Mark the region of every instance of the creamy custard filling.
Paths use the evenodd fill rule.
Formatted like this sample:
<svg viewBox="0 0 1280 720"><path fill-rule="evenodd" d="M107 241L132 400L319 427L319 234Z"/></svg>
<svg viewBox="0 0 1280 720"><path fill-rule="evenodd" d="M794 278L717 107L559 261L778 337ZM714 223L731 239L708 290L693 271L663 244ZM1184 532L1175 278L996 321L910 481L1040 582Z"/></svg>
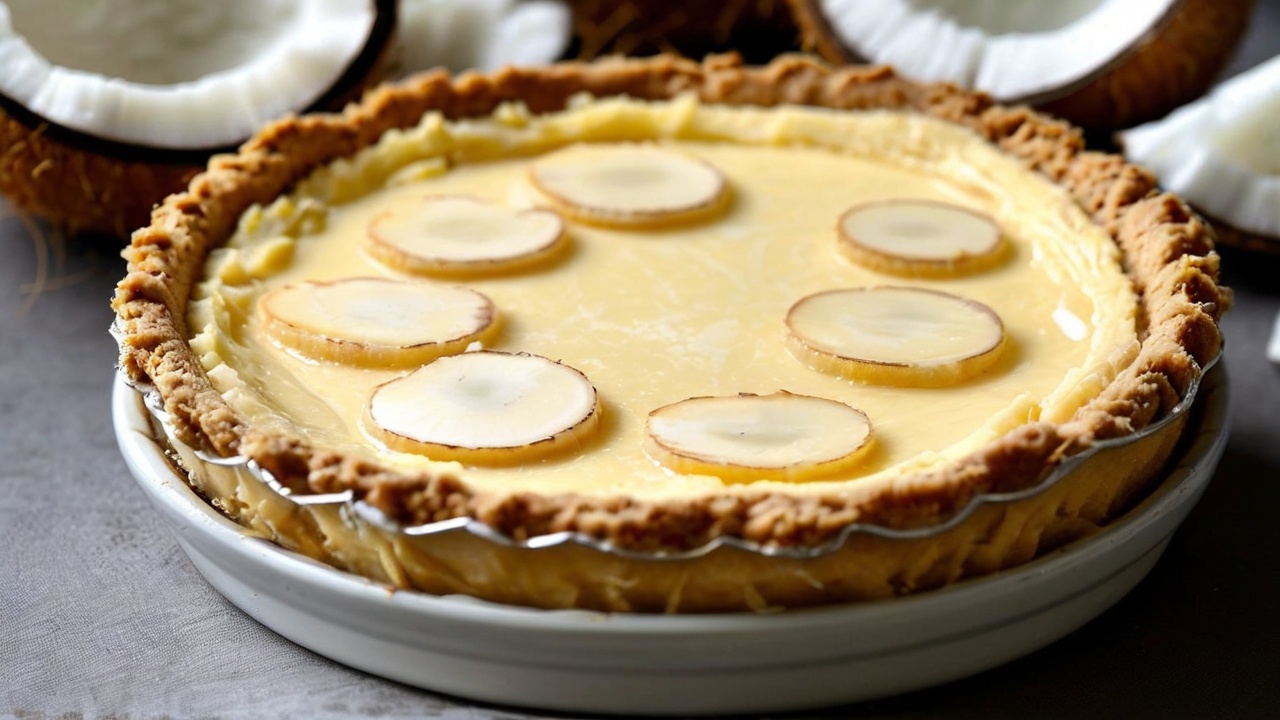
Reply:
<svg viewBox="0 0 1280 720"><path fill-rule="evenodd" d="M480 491L622 493L645 499L764 487L802 493L843 489L853 496L963 456L1029 420L1067 420L1129 361L1135 352L1137 303L1112 241L1060 189L959 126L904 113L710 107L686 98L666 103L614 100L587 102L562 113L535 117L508 106L488 120L448 123L432 115L413 131L388 134L376 147L316 172L291 195L247 213L227 246L212 253L189 313L193 346L218 390L252 421L307 435L317 445L371 454L394 466L456 472ZM469 287L491 298L501 327L486 348L558 359L587 375L598 391L603 412L596 435L576 451L531 461L514 469L464 466L388 449L361 425L372 389L407 372L307 359L269 340L256 300L272 289L309 280L398 275L363 250L370 223L381 214L435 196L470 196L516 208L549 205L528 180L528 166L538 155L576 141L657 143L707 162L726 176L732 199L719 215L662 228L612 229L567 221L568 251L547 264L498 275L449 280L414 277L413 282ZM1007 343L999 360L978 377L947 388L890 387L856 382L808 368L787 351L784 318L795 301L819 291L885 285L929 288L975 300L993 309L1003 320ZM710 475L671 473L643 451L645 419L656 408L697 396L781 391L836 400L864 412L874 428L875 445L860 462L830 478L799 483L774 480L732 485ZM957 278L909 279L871 271L840 256L836 222L854 204L903 198L947 202L993 217L1008 243L1008 254L993 267Z"/></svg>

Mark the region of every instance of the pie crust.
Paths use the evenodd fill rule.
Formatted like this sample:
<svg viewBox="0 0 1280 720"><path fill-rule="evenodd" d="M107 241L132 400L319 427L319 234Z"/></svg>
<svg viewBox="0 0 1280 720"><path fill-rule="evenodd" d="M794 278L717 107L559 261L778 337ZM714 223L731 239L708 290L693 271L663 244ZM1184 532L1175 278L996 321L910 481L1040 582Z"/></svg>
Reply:
<svg viewBox="0 0 1280 720"><path fill-rule="evenodd" d="M1028 109L997 106L981 94L905 81L886 68L830 68L805 57L783 57L763 67L745 67L735 57L713 57L701 63L666 56L642 60L615 59L451 77L437 72L376 90L341 114L310 115L270 124L235 154L216 157L186 191L166 199L124 253L130 266L113 299L122 373L159 393L179 457L199 490L252 531L331 564L395 586L537 606L673 612L760 610L900 595L1015 566L1101 527L1125 508L1159 472L1178 440L1184 417L1088 459L1068 476L1017 502L970 505L974 497L1033 489L1066 460L1105 440L1128 436L1165 418L1189 394L1222 347L1217 320L1230 304L1230 292L1219 285L1212 230L1178 198L1159 191L1151 175L1116 156L1089 151L1077 129ZM188 343L185 309L208 253L231 236L243 211L282 195L314 169L371 145L389 130L414 127L430 111L450 119L489 116L502 102L522 101L533 114L561 110L579 93L659 100L693 92L704 103L756 105L802 104L853 110L884 108L925 114L967 128L1060 186L1114 239L1139 299L1141 347L1135 360L1066 423L1029 422L967 457L869 495L750 492L653 501L624 496L477 492L453 475L393 470L368 459L313 445L301 436L249 423L215 389ZM247 458L295 494L349 492L402 527L471 517L494 531L498 539L463 532L411 537L328 506L296 504L245 479L246 470L203 461L208 455ZM855 524L918 533L917 537L847 532ZM535 549L527 541L570 532L578 540Z"/></svg>

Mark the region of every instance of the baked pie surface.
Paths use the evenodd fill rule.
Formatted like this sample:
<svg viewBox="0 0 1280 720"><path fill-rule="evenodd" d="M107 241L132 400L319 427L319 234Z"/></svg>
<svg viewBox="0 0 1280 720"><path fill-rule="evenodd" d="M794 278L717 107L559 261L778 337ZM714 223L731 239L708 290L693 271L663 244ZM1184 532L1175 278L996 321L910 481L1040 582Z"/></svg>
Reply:
<svg viewBox="0 0 1280 720"><path fill-rule="evenodd" d="M271 126L233 157L218 158L187 193L170 199L135 237L117 299L124 371L159 388L180 441L221 454L247 456L297 493L349 491L404 526L471 516L518 540L569 530L638 552L687 552L723 536L783 549L828 543L853 522L909 529L943 522L978 494L1031 488L1065 456L1157 421L1179 400L1220 346L1215 319L1226 305L1208 230L1175 198L1157 193L1149 176L1113 157L1088 152L1071 128L1021 109L1007 109L950 88L913 86L880 69L833 71L797 58L754 69L717 59L703 65L660 58L451 79L437 75L379 91L341 116L311 116ZM273 286L343 276L393 275L360 248L375 216L427 196L467 195L524 208L545 200L526 182L528 162L576 140L616 145L657 141L723 171L733 196L723 213L659 229L600 228L569 221L570 250L543 265L496 277L450 280L491 296L504 326L486 346L558 358L589 376L603 399L603 426L581 448L511 470L433 462L382 447L362 430L359 411L372 387L404 373L308 361L263 340L256 300ZM195 480L227 513L281 543L391 584L538 605L681 611L791 606L909 592L1026 561L1038 552L1096 529L1152 477L1176 441L1178 422L1019 505L982 510L943 537L913 541L855 537L817 559L772 558L728 548L694 560L650 561L574 545L544 550L504 547L476 538L411 538L295 506L243 478ZM806 367L784 348L782 318L789 303L826 288L870 285L924 285L980 300L1001 314L1010 343L993 369L959 385L925 390L855 383ZM643 416L658 406L698 395L772 392L779 389L845 401L871 418L876 445L866 459L834 476L810 481L726 482L706 474L671 473L642 450ZM992 215L1013 247L996 266L944 281L894 278L835 258L834 226L841 211L856 202L904 197L949 202ZM860 112L739 107L809 104ZM520 554L541 552L535 573Z"/></svg>

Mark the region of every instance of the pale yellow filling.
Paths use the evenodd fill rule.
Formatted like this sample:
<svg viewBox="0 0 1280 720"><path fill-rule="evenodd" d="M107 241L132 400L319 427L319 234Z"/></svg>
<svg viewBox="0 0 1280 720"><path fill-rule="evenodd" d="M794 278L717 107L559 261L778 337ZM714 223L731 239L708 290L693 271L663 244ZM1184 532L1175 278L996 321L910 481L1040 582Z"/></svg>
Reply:
<svg viewBox="0 0 1280 720"><path fill-rule="evenodd" d="M872 423L876 446L863 462L836 478L799 484L768 480L729 488L787 488L800 493L841 488L853 496L967 454L1029 419L1066 420L1134 356L1136 301L1111 240L1058 188L961 128L907 113L710 107L684 98L667 104L610 99L535 118L509 106L489 120L449 124L432 115L413 131L389 134L377 147L318 172L290 196L247 214L227 247L214 252L190 310L193 345L218 389L252 420L283 428L297 426L320 445L369 452L394 465L454 470L480 490L609 493L661 498L726 488L718 478L666 471L643 453L645 418L651 410L692 396L787 392L835 399L864 411ZM598 390L605 412L595 440L575 453L503 469L472 468L387 450L361 428L363 409L374 386L404 374L406 369L374 370L300 358L270 343L260 330L256 299L270 289L305 279L396 275L361 251L370 221L380 213L438 194L466 194L519 207L545 203L527 180L529 157L577 139L606 142L655 140L710 163L728 178L733 200L721 217L673 227L639 231L568 224L571 250L553 264L507 276L463 282L493 299L503 327L490 348L535 353L565 362L584 373ZM1009 342L999 363L980 377L953 387L924 389L863 385L806 368L786 350L784 316L794 301L819 290L879 285L925 286L980 301L1001 315ZM897 197L947 201L992 215L1012 248L999 266L957 279L913 280L879 274L843 259L836 250L836 222L854 204ZM458 282L417 278L416 282L454 284Z"/></svg>

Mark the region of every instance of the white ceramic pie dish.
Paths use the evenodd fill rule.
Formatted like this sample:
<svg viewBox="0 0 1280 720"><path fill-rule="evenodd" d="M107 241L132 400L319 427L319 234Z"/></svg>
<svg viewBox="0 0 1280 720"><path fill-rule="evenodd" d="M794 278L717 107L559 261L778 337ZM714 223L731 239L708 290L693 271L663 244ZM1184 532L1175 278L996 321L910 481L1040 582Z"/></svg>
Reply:
<svg viewBox="0 0 1280 720"><path fill-rule="evenodd" d="M869 699L926 687L980 672L1041 648L1089 621L1126 594L1149 571L1210 480L1226 444L1228 392L1225 371L1220 365L1204 377L1186 432L1187 442L1164 480L1146 500L1098 534L1014 570L906 598L775 614L632 615L510 607L459 596L440 597L393 589L332 568L250 536L194 493L168 458L140 395L119 378L113 392L113 422L126 464L198 569L219 592L261 623L294 642L347 665L408 684L481 701L572 712L675 715L788 711Z"/></svg>

